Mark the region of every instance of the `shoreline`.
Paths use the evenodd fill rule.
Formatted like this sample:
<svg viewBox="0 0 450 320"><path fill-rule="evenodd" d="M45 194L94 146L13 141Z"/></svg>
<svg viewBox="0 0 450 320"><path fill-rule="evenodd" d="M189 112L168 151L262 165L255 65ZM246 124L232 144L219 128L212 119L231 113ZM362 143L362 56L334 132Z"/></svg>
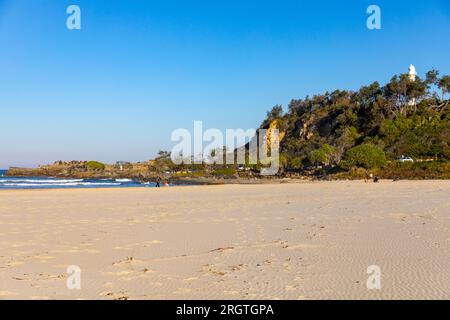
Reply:
<svg viewBox="0 0 450 320"><path fill-rule="evenodd" d="M103 174L92 172L82 172L75 174L59 174L54 173L43 174L40 169L19 169L25 171L18 171L16 167L13 171L9 170L4 174L3 178L42 178L99 180L108 179L112 180L117 179L130 179L139 183L154 183L159 178L184 185L206 185L229 184L261 184L294 183L306 181L356 181L363 180L367 173L365 169L353 169L347 172L315 174L299 174L285 173L274 176L261 176L257 174L249 176L236 174L232 176L196 176L169 174L133 174L123 172L119 174ZM397 171L377 169L370 172L381 180L406 181L433 181L450 180L450 172L439 173L432 170L430 171L424 170L419 173L415 170L402 170Z"/></svg>
<svg viewBox="0 0 450 320"><path fill-rule="evenodd" d="M308 180L304 179L270 179L266 180L262 179L255 181L247 181L233 180L224 182L218 181L213 183L209 183L202 181L190 181L190 183L181 184L175 184L168 186L162 186L158 188L146 185L130 187L131 186L112 186L90 187L61 187L41 188L37 187L23 188L0 188L0 193L12 192L35 191L70 191L93 190L144 190L149 189L162 190L183 188L200 187L229 186L266 186L270 185L274 186L283 185L329 184L336 183L334 184L355 183L367 185L370 184L385 184L412 182L411 183L444 182L450 182L450 180L444 179L402 179L398 180L386 179L381 179L376 183L372 181L365 182L365 179L342 179L338 180L312 179Z"/></svg>

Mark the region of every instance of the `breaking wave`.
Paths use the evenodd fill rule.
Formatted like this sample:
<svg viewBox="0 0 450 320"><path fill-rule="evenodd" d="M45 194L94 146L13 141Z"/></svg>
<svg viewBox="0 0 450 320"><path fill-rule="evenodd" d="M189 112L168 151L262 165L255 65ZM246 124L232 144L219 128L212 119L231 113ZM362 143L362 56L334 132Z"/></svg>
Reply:
<svg viewBox="0 0 450 320"><path fill-rule="evenodd" d="M0 189L38 189L61 188L90 188L113 187L134 187L145 186L130 179L68 179L48 178L26 177L8 177L0 176Z"/></svg>

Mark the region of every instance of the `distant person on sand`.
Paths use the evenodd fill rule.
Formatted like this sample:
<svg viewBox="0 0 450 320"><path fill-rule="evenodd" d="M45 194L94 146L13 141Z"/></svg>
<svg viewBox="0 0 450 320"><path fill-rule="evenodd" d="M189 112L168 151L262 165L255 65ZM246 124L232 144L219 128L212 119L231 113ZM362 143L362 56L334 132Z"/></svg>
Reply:
<svg viewBox="0 0 450 320"><path fill-rule="evenodd" d="M379 179L376 175L373 180L374 183L379 183Z"/></svg>
<svg viewBox="0 0 450 320"><path fill-rule="evenodd" d="M156 182L156 186L154 187L160 188L161 178L159 177L157 177Z"/></svg>

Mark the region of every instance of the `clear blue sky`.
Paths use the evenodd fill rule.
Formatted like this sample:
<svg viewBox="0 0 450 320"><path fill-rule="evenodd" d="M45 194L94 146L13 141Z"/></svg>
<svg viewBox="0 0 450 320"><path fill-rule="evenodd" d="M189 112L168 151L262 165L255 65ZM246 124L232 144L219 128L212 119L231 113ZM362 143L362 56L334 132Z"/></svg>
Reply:
<svg viewBox="0 0 450 320"><path fill-rule="evenodd" d="M0 169L13 165L32 165L70 159L106 161L125 160L133 161L151 159L159 149L171 149L170 134L176 128L192 128L194 120L202 120L206 128L256 128L263 119L266 111L276 104L286 106L291 99L335 89L354 89L376 80L384 83L395 73L406 72L410 63L415 64L420 75L434 67L450 75L450 0L408 1L307 1L275 1L249 0L231 1L71 0L0 0ZM82 31L69 31L66 27L66 7L71 4L80 5L82 12ZM373 3L382 8L382 31L371 31L366 28L366 8Z"/></svg>

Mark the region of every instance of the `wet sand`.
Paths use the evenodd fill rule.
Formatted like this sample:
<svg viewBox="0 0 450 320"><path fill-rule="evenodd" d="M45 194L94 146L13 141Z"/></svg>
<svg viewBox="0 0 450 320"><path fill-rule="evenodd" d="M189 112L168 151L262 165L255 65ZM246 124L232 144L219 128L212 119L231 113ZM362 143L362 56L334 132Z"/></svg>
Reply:
<svg viewBox="0 0 450 320"><path fill-rule="evenodd" d="M0 299L450 299L450 181L411 181L371 183L341 181L270 185L234 185L163 188L43 190L0 191ZM81 290L67 289L67 269L71 264L81 268ZM368 277L367 268L372 265L379 266L381 273L381 290L369 290L366 284Z"/></svg>

